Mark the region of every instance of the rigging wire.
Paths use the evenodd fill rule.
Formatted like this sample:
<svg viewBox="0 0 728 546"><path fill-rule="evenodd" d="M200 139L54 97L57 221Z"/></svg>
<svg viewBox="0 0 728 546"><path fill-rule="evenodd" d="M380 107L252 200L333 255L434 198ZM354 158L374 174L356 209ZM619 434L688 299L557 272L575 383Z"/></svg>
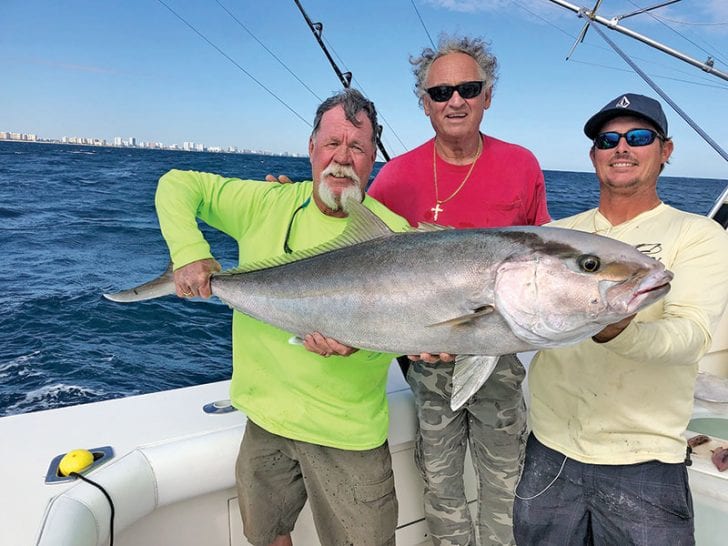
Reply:
<svg viewBox="0 0 728 546"><path fill-rule="evenodd" d="M645 73L597 26L599 25L594 25L591 19L587 17L587 22L623 59L639 76L672 107L674 111L680 115L724 160L728 161L728 154L706 133L697 124Z"/></svg>
<svg viewBox="0 0 728 546"><path fill-rule="evenodd" d="M280 103L309 127L313 125L270 89L261 82L203 34L162 0L156 0L171 12L176 17L212 47L252 80Z"/></svg>
<svg viewBox="0 0 728 546"><path fill-rule="evenodd" d="M728 91L728 85L719 80L717 84L715 79L706 74L697 74L694 70L690 71L664 63L658 60L650 59L634 55L632 55L632 59L645 63L649 63L655 67L665 69L684 76L690 79L680 78L673 76L662 75L651 73L652 77L671 80L700 87L719 89ZM612 70L630 72L628 69L597 63L575 59L574 57L569 57L568 61ZM613 50L607 47L592 43L585 43L584 46L589 47L613 54ZM568 35L572 38L576 37Z"/></svg>
<svg viewBox="0 0 728 546"><path fill-rule="evenodd" d="M687 21L685 20L680 20L669 18L662 16L656 18L666 21L687 26L704 27L709 27L728 26L728 22L704 23Z"/></svg>
<svg viewBox="0 0 728 546"><path fill-rule="evenodd" d="M697 48L708 56L713 59L717 58L715 54L712 54L700 45L679 31L668 24L667 23L668 19L658 16L653 13L648 11L646 14L665 27L669 30ZM629 0L630 3L636 7L640 7L633 0ZM718 59L722 64L727 64L719 59Z"/></svg>
<svg viewBox="0 0 728 546"><path fill-rule="evenodd" d="M667 76L662 76L653 74L653 76L662 79L668 79L696 86L728 90L728 85L716 84L714 79L705 74L701 80L690 80ZM514 0L509 1L517 6L568 37L574 39L578 39L573 34L557 25L535 12L527 8L521 1ZM659 65L672 71L692 77L695 77L695 72L682 70L669 65L635 56L634 58L641 61ZM568 58L569 61L572 62L620 71L629 71L621 68ZM612 49L592 43L586 43L586 47L591 47L612 53Z"/></svg>
<svg viewBox="0 0 728 546"><path fill-rule="evenodd" d="M552 27L567 36L573 39L577 39L578 38L568 31L558 26L536 12L526 7L522 2L515 0L510 0L510 3L515 5L521 9L525 11L535 18L540 19L544 23Z"/></svg>
<svg viewBox="0 0 728 546"><path fill-rule="evenodd" d="M218 5L242 28L267 52L307 90L318 100L321 101L324 100L320 97L304 82L274 53L259 39L226 7L218 0L215 0Z"/></svg>
<svg viewBox="0 0 728 546"><path fill-rule="evenodd" d="M689 26L707 27L708 26L728 26L728 22L703 23L691 21L674 19L660 15L661 16L655 16L656 18L678 24ZM632 4L638 7L634 2L630 0Z"/></svg>
<svg viewBox="0 0 728 546"><path fill-rule="evenodd" d="M633 16L652 12L653 10L663 8L668 6L683 1L681 0L667 0L655 5L647 7L640 6L631 0L626 0L638 9L636 11L619 16L614 19L617 23L622 20ZM595 14L598 8L598 3L597 6L592 9Z"/></svg>
<svg viewBox="0 0 728 546"><path fill-rule="evenodd" d="M705 83L698 82L693 80L689 80L663 75L651 74L652 77L661 79L674 81L702 87L718 89L724 90L728 90L728 85ZM596 63L574 59L570 59L570 62L607 69L608 70L632 73L632 71L628 69Z"/></svg>
<svg viewBox="0 0 728 546"><path fill-rule="evenodd" d="M437 48L432 38L416 5L414 0L411 0L412 6L428 38L433 49Z"/></svg>
<svg viewBox="0 0 728 546"><path fill-rule="evenodd" d="M278 57L259 39L227 8L219 0L215 0L218 5L262 47L305 88L319 101L324 100L319 96L304 82ZM389 129L403 148L406 150L406 146L399 137L397 133L389 123L381 112L378 112L378 116ZM340 63L345 64L327 40L324 39L328 47L334 51L334 55L338 58ZM354 82L356 82L358 87L366 94L364 87L355 77L352 77Z"/></svg>
<svg viewBox="0 0 728 546"><path fill-rule="evenodd" d="M724 86L720 84L716 84L714 79L706 75L700 80L691 80L653 74L652 76L661 79L668 79L696 86L723 89L728 90L728 86ZM510 0L510 3L515 5L546 24L570 38L576 40L576 36L525 6L522 2L515 0ZM585 61L581 61L571 57L567 59L571 62L617 71L630 72L627 69ZM664 64L653 61L649 61L640 57L633 57L641 61L659 65L672 71L692 77L696 76L694 71L689 72ZM607 47L591 43L586 43L585 46L613 53L611 49Z"/></svg>

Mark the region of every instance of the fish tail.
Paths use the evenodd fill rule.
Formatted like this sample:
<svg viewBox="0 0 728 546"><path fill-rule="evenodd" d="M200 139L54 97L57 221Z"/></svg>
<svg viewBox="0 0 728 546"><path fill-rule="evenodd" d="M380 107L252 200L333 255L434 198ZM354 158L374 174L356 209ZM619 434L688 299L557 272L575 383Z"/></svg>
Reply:
<svg viewBox="0 0 728 546"><path fill-rule="evenodd" d="M155 279L142 284L133 288L114 293L104 293L103 297L111 301L122 303L138 302L174 294L176 293L172 263L170 263L166 270L162 275Z"/></svg>

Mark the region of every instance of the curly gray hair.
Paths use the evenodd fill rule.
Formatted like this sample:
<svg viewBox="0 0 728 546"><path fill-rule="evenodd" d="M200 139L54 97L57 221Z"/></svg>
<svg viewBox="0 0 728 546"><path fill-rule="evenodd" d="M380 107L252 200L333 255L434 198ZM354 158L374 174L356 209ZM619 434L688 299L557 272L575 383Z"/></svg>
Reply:
<svg viewBox="0 0 728 546"><path fill-rule="evenodd" d="M472 57L478 65L481 78L485 81L485 90L492 89L497 79L497 59L490 51L489 44L480 38L468 37L455 37L441 34L437 50L425 48L418 57L411 56L409 61L413 66L413 72L416 78L414 91L421 107L426 93L425 86L430 69L434 61L445 55L458 52L466 54Z"/></svg>

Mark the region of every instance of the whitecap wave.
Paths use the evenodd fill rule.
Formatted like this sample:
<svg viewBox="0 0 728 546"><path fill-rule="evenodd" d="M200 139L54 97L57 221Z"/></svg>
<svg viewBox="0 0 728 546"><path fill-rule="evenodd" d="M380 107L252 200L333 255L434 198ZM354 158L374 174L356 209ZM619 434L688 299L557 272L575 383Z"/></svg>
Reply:
<svg viewBox="0 0 728 546"><path fill-rule="evenodd" d="M5 415L24 413L30 410L43 410L90 402L110 397L110 393L100 389L95 389L80 385L60 383L53 383L27 392L22 399L6 408Z"/></svg>

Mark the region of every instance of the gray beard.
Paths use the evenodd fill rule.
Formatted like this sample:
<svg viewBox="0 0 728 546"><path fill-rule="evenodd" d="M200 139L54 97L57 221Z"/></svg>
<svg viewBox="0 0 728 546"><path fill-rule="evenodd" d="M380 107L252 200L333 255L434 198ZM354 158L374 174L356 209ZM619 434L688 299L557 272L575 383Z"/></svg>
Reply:
<svg viewBox="0 0 728 546"><path fill-rule="evenodd" d="M319 186L319 196L321 200L327 208L333 211L343 210L347 215L350 211L348 209L348 203L350 199L360 203L363 199L363 195L359 186L353 183L342 190L338 197L334 194L326 182L322 182Z"/></svg>
<svg viewBox="0 0 728 546"><path fill-rule="evenodd" d="M321 180L318 191L321 201L325 204L327 208L333 211L343 210L348 215L347 202L349 199L353 199L360 203L363 199L363 194L360 185L360 180L356 173L351 167L332 162L321 172ZM341 177L347 177L351 180L351 184L342 190L339 196L336 196L327 183L326 178L330 175Z"/></svg>

